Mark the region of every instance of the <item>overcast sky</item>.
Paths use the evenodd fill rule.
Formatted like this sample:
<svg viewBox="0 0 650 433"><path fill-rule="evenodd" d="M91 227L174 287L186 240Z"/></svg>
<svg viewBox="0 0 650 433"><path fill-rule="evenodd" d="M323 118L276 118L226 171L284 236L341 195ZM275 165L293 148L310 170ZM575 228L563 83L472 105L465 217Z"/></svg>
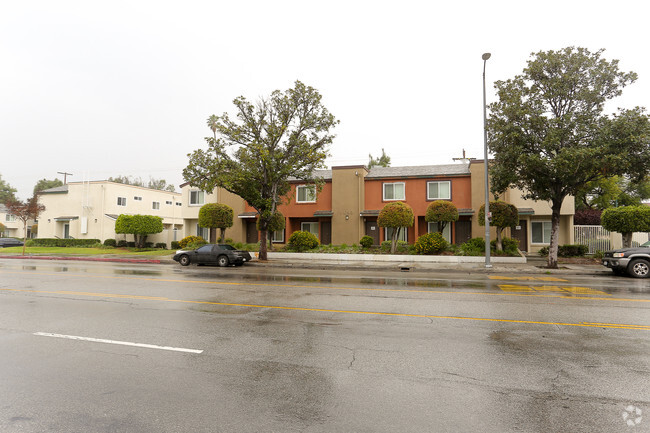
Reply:
<svg viewBox="0 0 650 433"><path fill-rule="evenodd" d="M647 13L642 13L643 1L469 1L445 2L423 1L278 1L80 1L3 1L0 24L0 175L26 200L38 179L60 177L56 172L74 173L68 181L100 180L119 175L161 178L178 186L190 152L205 145L204 138L210 134L205 121L212 114L233 113L232 100L241 94L252 101L277 89L287 90L297 79L321 91L324 105L340 120L327 165L367 164L369 152L378 157L384 147L394 165L450 164L465 148L468 156L483 158L482 111L482 52L493 53L487 64L488 103L494 100L493 81L515 77L526 65L531 53L575 45L595 51L605 47L604 59L619 59L621 70L638 72L640 80L625 89L615 106L647 106L650 93L650 56L648 52Z"/></svg>

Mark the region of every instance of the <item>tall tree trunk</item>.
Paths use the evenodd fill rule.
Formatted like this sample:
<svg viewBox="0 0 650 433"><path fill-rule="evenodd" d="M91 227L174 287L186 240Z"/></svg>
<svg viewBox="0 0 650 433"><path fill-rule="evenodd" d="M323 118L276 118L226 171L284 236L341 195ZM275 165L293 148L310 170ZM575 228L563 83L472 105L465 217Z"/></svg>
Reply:
<svg viewBox="0 0 650 433"><path fill-rule="evenodd" d="M555 269L559 268L558 267L559 234L560 216L560 211L563 199L557 201L555 199L552 203L551 232L551 236L549 249L548 262L548 268Z"/></svg>
<svg viewBox="0 0 650 433"><path fill-rule="evenodd" d="M221 228L220 231L220 243L225 243L225 228Z"/></svg>
<svg viewBox="0 0 650 433"><path fill-rule="evenodd" d="M395 254L396 253L397 239L398 238L401 227L397 227L399 228L393 229L392 233L391 246L391 254Z"/></svg>
<svg viewBox="0 0 650 433"><path fill-rule="evenodd" d="M23 248L22 255L25 256L26 252L26 245L27 227L27 222L25 219L24 224L24 233Z"/></svg>
<svg viewBox="0 0 650 433"><path fill-rule="evenodd" d="M496 250L499 251L503 251L502 233L503 229L502 227L496 227Z"/></svg>
<svg viewBox="0 0 650 433"><path fill-rule="evenodd" d="M260 245L259 256L259 260L267 260L267 236L268 236L266 228L262 229L261 227L260 234Z"/></svg>

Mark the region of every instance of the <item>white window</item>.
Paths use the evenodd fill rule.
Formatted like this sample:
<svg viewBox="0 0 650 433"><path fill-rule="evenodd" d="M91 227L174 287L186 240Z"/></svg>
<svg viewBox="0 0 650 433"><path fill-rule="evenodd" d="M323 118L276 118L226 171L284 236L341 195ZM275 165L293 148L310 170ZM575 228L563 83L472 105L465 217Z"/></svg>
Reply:
<svg viewBox="0 0 650 433"><path fill-rule="evenodd" d="M209 228L205 228L201 227L197 224L196 227L197 231L196 229L197 236L199 236L203 238L204 240L209 241L209 237L210 233Z"/></svg>
<svg viewBox="0 0 650 433"><path fill-rule="evenodd" d="M546 244L550 244L551 232L551 221L533 221L531 223L532 239L532 243Z"/></svg>
<svg viewBox="0 0 650 433"><path fill-rule="evenodd" d="M152 202L152 209L157 210L161 209L160 208L160 202Z"/></svg>
<svg viewBox="0 0 650 433"><path fill-rule="evenodd" d="M301 225L301 230L304 231L309 232L313 234L318 238L319 238L319 223L317 222L302 222Z"/></svg>
<svg viewBox="0 0 650 433"><path fill-rule="evenodd" d="M448 242L451 243L451 227L452 223L448 222L443 230L442 234L444 239ZM428 222L428 233L435 233L439 231L439 223L432 222Z"/></svg>
<svg viewBox="0 0 650 433"><path fill-rule="evenodd" d="M176 202L176 204L175 202L176 206L182 206L182 203L180 202Z"/></svg>
<svg viewBox="0 0 650 433"><path fill-rule="evenodd" d="M172 205L172 201L166 201L165 204L168 205Z"/></svg>
<svg viewBox="0 0 650 433"><path fill-rule="evenodd" d="M450 181L440 181L436 182L427 182L427 199L430 200L447 199L451 199L451 194Z"/></svg>
<svg viewBox="0 0 650 433"><path fill-rule="evenodd" d="M205 191L194 190L190 192L190 199L189 204L192 205L201 205L205 204Z"/></svg>
<svg viewBox="0 0 650 433"><path fill-rule="evenodd" d="M408 242L408 228L406 227L401 227L398 234L397 239L399 241L403 241ZM395 229L389 227L385 228L385 240L389 240L388 241L392 240L392 237L393 231L397 229Z"/></svg>
<svg viewBox="0 0 650 433"><path fill-rule="evenodd" d="M396 183L383 183L383 201L398 200L405 200L405 183L401 182Z"/></svg>
<svg viewBox="0 0 650 433"><path fill-rule="evenodd" d="M300 185L296 187L297 201L299 203L311 203L316 202L316 191L315 186L311 185Z"/></svg>
<svg viewBox="0 0 650 433"><path fill-rule="evenodd" d="M142 201L142 197L140 196L134 196L134 201Z"/></svg>
<svg viewBox="0 0 650 433"><path fill-rule="evenodd" d="M6 214L6 222L14 222L16 221L16 217L15 216L10 214Z"/></svg>
<svg viewBox="0 0 650 433"><path fill-rule="evenodd" d="M284 243L284 230L277 230L279 231L274 231L272 234L272 241L275 243Z"/></svg>
<svg viewBox="0 0 650 433"><path fill-rule="evenodd" d="M117 200L117 205L120 206L126 206L126 201L127 201L126 197L118 197Z"/></svg>

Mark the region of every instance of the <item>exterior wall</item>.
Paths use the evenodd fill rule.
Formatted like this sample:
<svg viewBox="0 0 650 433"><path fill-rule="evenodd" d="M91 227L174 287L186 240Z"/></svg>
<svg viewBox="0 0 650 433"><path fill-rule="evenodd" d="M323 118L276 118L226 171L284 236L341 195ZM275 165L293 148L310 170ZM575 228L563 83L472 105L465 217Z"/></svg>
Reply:
<svg viewBox="0 0 650 433"><path fill-rule="evenodd" d="M332 188L336 193L332 198L332 244L339 245L344 243L351 244L358 243L365 233L363 218L360 215L364 209L365 197L364 179L368 172L364 166L350 166L348 167L333 167L332 172Z"/></svg>
<svg viewBox="0 0 650 433"><path fill-rule="evenodd" d="M192 187L188 184L181 185L182 205L183 230L178 239L179 240L187 236L197 236L198 217L200 209L204 204L211 203L218 203L225 204L233 208L233 226L225 230L225 236L232 239L236 242L245 242L245 222L237 216L246 210L246 203L238 196L227 191L222 188L217 188L210 193L205 193L204 203L200 204L190 204L190 191L200 191L199 188ZM220 229L212 229L210 237L216 240L220 235Z"/></svg>
<svg viewBox="0 0 650 433"><path fill-rule="evenodd" d="M10 218L7 213L4 209L0 211L0 222L5 228L3 232L0 227L0 237L11 237L15 238L24 239L25 237L25 232L24 223L20 219L16 218L12 222ZM34 224L34 221L28 221L27 228L28 235L31 234L30 231L31 226Z"/></svg>
<svg viewBox="0 0 650 433"><path fill-rule="evenodd" d="M64 238L64 225L69 223L69 236L78 239L98 239L102 242L108 238L124 239L124 235L116 235L115 230L115 215L126 214L133 215L138 214L160 216L163 220L164 232L159 234L151 235L146 240L150 242L164 242L170 244L173 234L173 228L182 227L182 208L176 204L180 202L181 194L104 181L95 181L87 183L77 182L67 184L68 192L45 192L40 194L39 202L46 208L39 218L38 238ZM126 199L126 206L118 205L118 197ZM61 217L69 217L69 221L55 221ZM153 209L153 202L159 202L159 209ZM87 230L82 229L87 223ZM135 196L142 199L136 201Z"/></svg>
<svg viewBox="0 0 650 433"><path fill-rule="evenodd" d="M499 198L520 208L532 209L533 215L520 215L520 225L526 229L528 241L526 245L520 245L520 250L533 254L549 244L542 243L538 244L532 242L532 222L551 221L552 210L549 202L523 199L521 190L512 187ZM470 165L472 192L472 207L475 211L477 217L473 219L472 226L473 237L485 237L485 227L478 224L478 211L485 202L484 194L485 189L484 172L485 165L483 160L474 160ZM575 209L575 201L573 196L569 196L564 200L561 210L559 240L559 245L574 243L573 216ZM496 239L496 228L490 228L490 239ZM508 228L504 230L504 236L511 237L513 232ZM494 197L490 193L490 199L494 201Z"/></svg>

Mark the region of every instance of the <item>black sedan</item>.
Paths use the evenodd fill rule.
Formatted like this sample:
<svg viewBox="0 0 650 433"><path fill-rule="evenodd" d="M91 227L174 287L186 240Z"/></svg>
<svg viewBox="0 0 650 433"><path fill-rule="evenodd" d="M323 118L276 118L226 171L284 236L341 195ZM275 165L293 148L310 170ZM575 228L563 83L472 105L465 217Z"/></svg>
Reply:
<svg viewBox="0 0 650 433"><path fill-rule="evenodd" d="M23 242L18 239L12 238L0 238L0 248L10 247L23 246Z"/></svg>
<svg viewBox="0 0 650 433"><path fill-rule="evenodd" d="M605 252L602 260L602 264L612 269L615 275L622 275L626 273L635 278L648 278L650 275L650 248L646 247L637 247L635 248L624 248L611 251Z"/></svg>
<svg viewBox="0 0 650 433"><path fill-rule="evenodd" d="M173 260L177 261L183 266L187 266L193 263L200 265L218 265L222 267L233 265L240 266L251 260L251 256L249 252L245 251L237 250L230 245L224 244L207 244L197 249L188 251L180 250L173 256Z"/></svg>

